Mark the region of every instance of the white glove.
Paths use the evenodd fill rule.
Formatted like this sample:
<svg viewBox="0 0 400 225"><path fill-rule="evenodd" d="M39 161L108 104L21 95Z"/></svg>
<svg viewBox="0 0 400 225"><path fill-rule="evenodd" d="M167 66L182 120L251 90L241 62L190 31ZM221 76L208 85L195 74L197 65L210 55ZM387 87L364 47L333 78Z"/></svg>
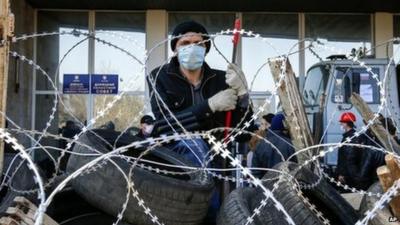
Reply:
<svg viewBox="0 0 400 225"><path fill-rule="evenodd" d="M246 78L242 70L234 64L230 63L228 66L226 73L226 83L233 89L237 91L238 95L239 97L248 93L248 88Z"/></svg>
<svg viewBox="0 0 400 225"><path fill-rule="evenodd" d="M235 90L231 89L228 89L221 91L216 94L207 100L210 108L213 112L220 111L229 111L235 109L238 97Z"/></svg>

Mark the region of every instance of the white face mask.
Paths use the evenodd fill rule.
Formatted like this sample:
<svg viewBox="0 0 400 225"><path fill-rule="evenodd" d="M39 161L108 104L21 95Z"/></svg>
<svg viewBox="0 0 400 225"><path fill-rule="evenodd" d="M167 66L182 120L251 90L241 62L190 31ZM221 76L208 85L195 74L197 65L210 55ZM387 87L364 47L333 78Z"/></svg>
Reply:
<svg viewBox="0 0 400 225"><path fill-rule="evenodd" d="M144 127L144 132L149 135L150 134L152 133L154 126L155 125L148 125Z"/></svg>
<svg viewBox="0 0 400 225"><path fill-rule="evenodd" d="M197 45L189 45L187 46L183 46L178 48L178 60L181 66L189 70L195 70L199 69L203 65L205 57L206 49L207 48Z"/></svg>
<svg viewBox="0 0 400 225"><path fill-rule="evenodd" d="M346 131L345 127L342 125L340 125L340 129L343 131Z"/></svg>

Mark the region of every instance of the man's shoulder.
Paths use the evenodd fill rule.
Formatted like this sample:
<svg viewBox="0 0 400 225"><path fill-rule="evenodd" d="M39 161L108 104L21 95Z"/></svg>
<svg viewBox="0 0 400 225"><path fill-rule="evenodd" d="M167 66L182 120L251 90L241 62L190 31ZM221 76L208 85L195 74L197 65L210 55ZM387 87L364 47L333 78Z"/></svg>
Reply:
<svg viewBox="0 0 400 225"><path fill-rule="evenodd" d="M159 66L152 70L150 74L153 78L158 75L158 76L162 76L162 75L166 74L169 66L169 64L166 64Z"/></svg>
<svg viewBox="0 0 400 225"><path fill-rule="evenodd" d="M221 74L225 74L226 72L226 71L218 69L211 69L214 73Z"/></svg>
<svg viewBox="0 0 400 225"><path fill-rule="evenodd" d="M211 74L216 74L218 78L219 77L225 77L226 71L221 70L217 69L215 69L211 68L210 71Z"/></svg>
<svg viewBox="0 0 400 225"><path fill-rule="evenodd" d="M267 154L267 153L271 147L272 147L270 143L268 143L262 139L262 140L259 141L256 146L255 151L256 152L261 155Z"/></svg>

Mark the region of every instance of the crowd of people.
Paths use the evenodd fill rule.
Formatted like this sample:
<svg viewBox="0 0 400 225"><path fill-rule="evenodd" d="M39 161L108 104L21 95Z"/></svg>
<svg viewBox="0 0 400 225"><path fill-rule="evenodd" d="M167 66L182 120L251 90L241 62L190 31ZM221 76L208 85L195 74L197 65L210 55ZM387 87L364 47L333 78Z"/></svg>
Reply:
<svg viewBox="0 0 400 225"><path fill-rule="evenodd" d="M349 145L345 144L338 149L337 165L333 171L334 177L343 184L360 189L365 190L378 180L376 169L385 164L385 153L374 148L383 148L379 140L370 129L361 135L355 135L356 131L355 123L357 119L355 115L351 112L343 112L338 122L343 133L341 143L349 143ZM280 162L289 159L295 162L297 161L296 157L291 157L295 152L294 148L284 122L284 117L281 113L276 115L268 114L262 117L259 129L249 143L249 152L247 156L247 166L253 168L253 174L260 178L266 173L265 168L271 168ZM393 139L399 144L400 142L397 136L397 131L395 126L390 118L385 118L380 114L378 121L388 132ZM360 144L362 148L351 144Z"/></svg>
<svg viewBox="0 0 400 225"><path fill-rule="evenodd" d="M340 117L338 122L343 133L341 143L349 143L349 145L345 144L338 149L337 165L334 169L334 177L343 184L360 189L365 190L378 180L376 169L385 164L385 153L372 147L382 148L382 144L370 129L361 135L355 135L357 117L351 112L344 112ZM251 138L247 143L245 162L246 166L253 168L252 172L254 176L261 178L265 175L266 171L265 169L272 168L277 164L283 161L289 160L297 163L297 158L292 155L296 153L290 137L287 125L285 122L285 117L281 112L275 115L270 113L263 116L260 120L259 127ZM149 137L154 126L155 121L151 116L147 115L141 119L141 130L136 137L144 138ZM388 132L395 141L400 144L395 126L390 118L385 118L381 115L378 120ZM190 160L197 161L199 156L204 157L203 151L197 151L185 153ZM187 146L180 144L178 152L182 153ZM207 144L203 143L200 147L203 149L208 149ZM350 144L359 144L365 147L357 147ZM188 143L192 150L197 147ZM177 148L175 144L172 149Z"/></svg>

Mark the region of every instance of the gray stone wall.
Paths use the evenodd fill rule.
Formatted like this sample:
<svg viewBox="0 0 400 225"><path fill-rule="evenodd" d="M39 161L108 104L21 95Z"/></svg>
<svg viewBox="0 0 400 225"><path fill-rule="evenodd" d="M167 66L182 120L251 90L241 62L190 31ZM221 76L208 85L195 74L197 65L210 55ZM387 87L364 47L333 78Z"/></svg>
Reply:
<svg viewBox="0 0 400 225"><path fill-rule="evenodd" d="M7 110L5 114L19 126L25 129L31 129L32 101L32 93L33 95L32 87L33 77L32 68L22 62L16 63L15 57L10 57L9 66L7 100ZM11 0L11 9L15 16L15 33L18 37L23 34L29 34L34 32L34 9L24 0ZM28 40L15 43L11 45L11 50L26 56L28 58L33 59L33 39ZM30 142L24 135L18 134L20 135L16 135L19 141L25 146L29 146ZM19 78L17 80L17 72ZM7 124L11 127L10 123ZM17 87L18 83L20 87Z"/></svg>

